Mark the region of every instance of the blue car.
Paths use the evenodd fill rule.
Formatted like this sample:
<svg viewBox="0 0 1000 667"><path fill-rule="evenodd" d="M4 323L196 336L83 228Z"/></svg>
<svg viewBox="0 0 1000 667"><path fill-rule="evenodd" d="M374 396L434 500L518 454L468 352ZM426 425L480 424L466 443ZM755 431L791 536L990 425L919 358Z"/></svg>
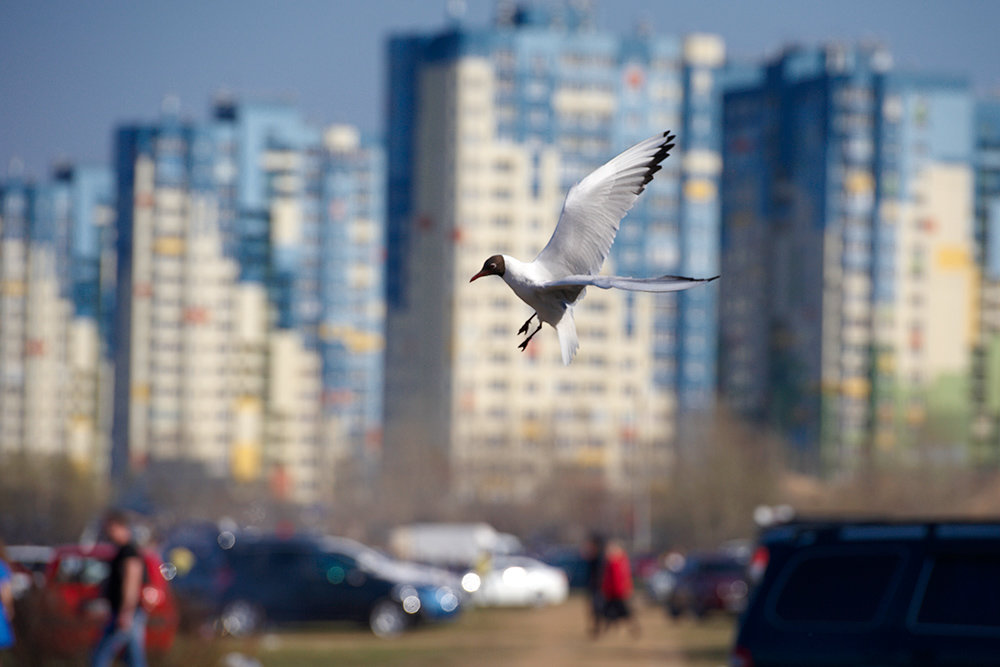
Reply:
<svg viewBox="0 0 1000 667"><path fill-rule="evenodd" d="M378 637L394 636L417 624L453 618L462 611L461 589L450 573L395 560L358 542L341 538L305 536L290 537L233 535L231 541L220 542L221 566L212 580L211 603L224 633L240 636L253 633L266 626L323 621L351 621L367 625Z"/></svg>

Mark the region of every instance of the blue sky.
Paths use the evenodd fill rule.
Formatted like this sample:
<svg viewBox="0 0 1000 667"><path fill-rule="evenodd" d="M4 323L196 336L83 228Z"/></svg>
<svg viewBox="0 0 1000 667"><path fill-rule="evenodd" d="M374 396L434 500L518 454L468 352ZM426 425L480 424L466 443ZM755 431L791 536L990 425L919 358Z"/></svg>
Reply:
<svg viewBox="0 0 1000 667"><path fill-rule="evenodd" d="M14 156L22 160L29 175L43 177L53 161L64 156L82 163L110 162L111 134L117 123L155 118L164 95L178 95L185 115L205 119L212 95L223 88L242 96L291 99L316 123L347 122L378 132L381 120L384 38L391 32L435 29L444 25L446 0L368 0L347 2L332 0L174 0L167 2L116 0L3 0L0 4L0 179ZM642 19L661 33L714 32L724 37L730 54L741 59L771 55L788 42L811 44L832 40L879 40L890 47L898 67L966 75L980 93L1000 90L1000 2L989 0L766 0L669 2L662 0L595 0L599 28L628 33ZM466 23L483 25L492 19L495 0L467 0Z"/></svg>

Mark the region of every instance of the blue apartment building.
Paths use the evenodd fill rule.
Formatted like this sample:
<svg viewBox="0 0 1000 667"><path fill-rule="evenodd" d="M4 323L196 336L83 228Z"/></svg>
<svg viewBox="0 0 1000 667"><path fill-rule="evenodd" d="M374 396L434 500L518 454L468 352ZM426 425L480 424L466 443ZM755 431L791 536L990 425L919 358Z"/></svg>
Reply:
<svg viewBox="0 0 1000 667"><path fill-rule="evenodd" d="M276 494L309 503L330 490L331 449L342 451L338 459L377 451L381 408L382 305L381 190L384 157L380 146L368 139L353 146L326 147L323 131L308 122L289 104L218 99L208 122L183 121L177 109L168 105L157 122L119 127L116 145L118 235L115 416L111 471L117 480L155 460L177 460L204 466L211 475L247 481L268 480ZM364 281L348 284L358 262L371 271ZM350 234L357 218L365 221L366 234ZM351 347L343 342L363 338L366 345Z"/></svg>
<svg viewBox="0 0 1000 667"><path fill-rule="evenodd" d="M965 285L972 276L967 214L966 170L971 160L971 96L967 83L956 77L893 72L889 54L881 49L833 45L822 48L791 48L755 72L747 69L724 96L721 261L724 276L720 296L719 392L737 413L771 424L792 443L793 459L806 470L855 465L864 457L895 450L921 436L934 418L958 420L968 407L945 397L963 394L968 365L962 351L969 341L955 329L952 342L938 343L934 295L924 297L936 271ZM947 191L962 199L934 204L945 197ZM945 173L959 185L944 187Z"/></svg>

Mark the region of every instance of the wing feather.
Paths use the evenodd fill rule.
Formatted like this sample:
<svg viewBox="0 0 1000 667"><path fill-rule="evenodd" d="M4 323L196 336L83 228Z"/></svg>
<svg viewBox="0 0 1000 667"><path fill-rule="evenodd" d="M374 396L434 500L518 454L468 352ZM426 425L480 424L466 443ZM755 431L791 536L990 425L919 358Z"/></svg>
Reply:
<svg viewBox="0 0 1000 667"><path fill-rule="evenodd" d="M569 190L558 223L548 243L535 260L554 276L598 273L603 264L615 239L621 220L656 173L674 145L675 135L667 131L634 145L594 171Z"/></svg>
<svg viewBox="0 0 1000 667"><path fill-rule="evenodd" d="M716 280L719 276L703 279L669 275L652 278L637 278L618 276L594 275L571 275L560 279L547 282L542 287L546 289L558 289L573 286L593 286L603 289L609 289L614 288L631 291L654 292L668 292L684 290Z"/></svg>

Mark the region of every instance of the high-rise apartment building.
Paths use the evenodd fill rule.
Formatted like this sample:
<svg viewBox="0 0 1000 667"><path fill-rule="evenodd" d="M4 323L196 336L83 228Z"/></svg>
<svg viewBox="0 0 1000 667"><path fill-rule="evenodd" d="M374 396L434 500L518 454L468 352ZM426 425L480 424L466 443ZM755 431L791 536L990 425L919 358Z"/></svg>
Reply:
<svg viewBox="0 0 1000 667"><path fill-rule="evenodd" d="M388 43L387 110L388 172L387 286L386 471L425 486L438 484L434 472L448 471L455 497L489 502L529 500L547 479L566 474L590 475L607 488L627 491L639 477L665 470L679 408L703 409L712 403L715 370L714 287L660 297L591 290L575 311L582 348L571 366L563 368L554 334L546 329L521 354L515 332L530 313L498 279L467 283L488 255L500 252L530 260L544 245L554 228L566 190L590 171L634 143L670 128L678 134L678 145L624 221L606 267L621 275L717 274L718 72L725 58L722 42L714 36L666 37L645 32L625 38L597 30L584 3L565 3L552 8L517 8L504 3L494 26L474 28L456 24L437 34L394 36Z"/></svg>
<svg viewBox="0 0 1000 667"><path fill-rule="evenodd" d="M333 148L324 147L323 133L287 104L219 101L209 122L186 122L168 105L158 123L119 128L116 151L118 182L118 289L113 474L118 478L150 463L195 464L212 477L268 481L277 496L310 503L328 496L338 451L352 452L357 448L344 439L371 436L379 392L381 307L379 214L380 148L335 138ZM362 361L348 359L355 350L343 342L365 338ZM356 284L340 283L363 273Z"/></svg>
<svg viewBox="0 0 1000 667"><path fill-rule="evenodd" d="M788 50L724 96L722 270L726 277L720 296L720 391L737 412L771 422L793 442L802 466L854 465L862 454L906 455L909 445L923 441L945 446L960 443L968 412L969 353L975 332L971 149L972 100L967 84L953 78L895 73L885 50L836 46Z"/></svg>
<svg viewBox="0 0 1000 667"><path fill-rule="evenodd" d="M368 486L373 481L381 455L385 304L384 300L385 248L385 159L382 144L347 126L332 126L324 135L325 158L323 192L324 224L319 246L321 271L319 278L321 317L318 333L323 366L323 413L326 447L336 462L334 472L339 483L347 481L339 473L346 463L356 464L349 471L350 477Z"/></svg>
<svg viewBox="0 0 1000 667"><path fill-rule="evenodd" d="M974 364L973 395L975 414L973 437L980 445L978 456L993 463L1000 458L1000 99L981 100L977 105L975 123L975 209L977 258L981 273L981 286L979 336Z"/></svg>
<svg viewBox="0 0 1000 667"><path fill-rule="evenodd" d="M111 173L104 168L61 166L50 179L33 184L15 176L0 184L0 456L16 452L67 455L77 464L96 472L103 469L108 445L107 415L99 399L102 385L110 378L105 349L100 336L103 310L100 266L107 232L113 217Z"/></svg>

